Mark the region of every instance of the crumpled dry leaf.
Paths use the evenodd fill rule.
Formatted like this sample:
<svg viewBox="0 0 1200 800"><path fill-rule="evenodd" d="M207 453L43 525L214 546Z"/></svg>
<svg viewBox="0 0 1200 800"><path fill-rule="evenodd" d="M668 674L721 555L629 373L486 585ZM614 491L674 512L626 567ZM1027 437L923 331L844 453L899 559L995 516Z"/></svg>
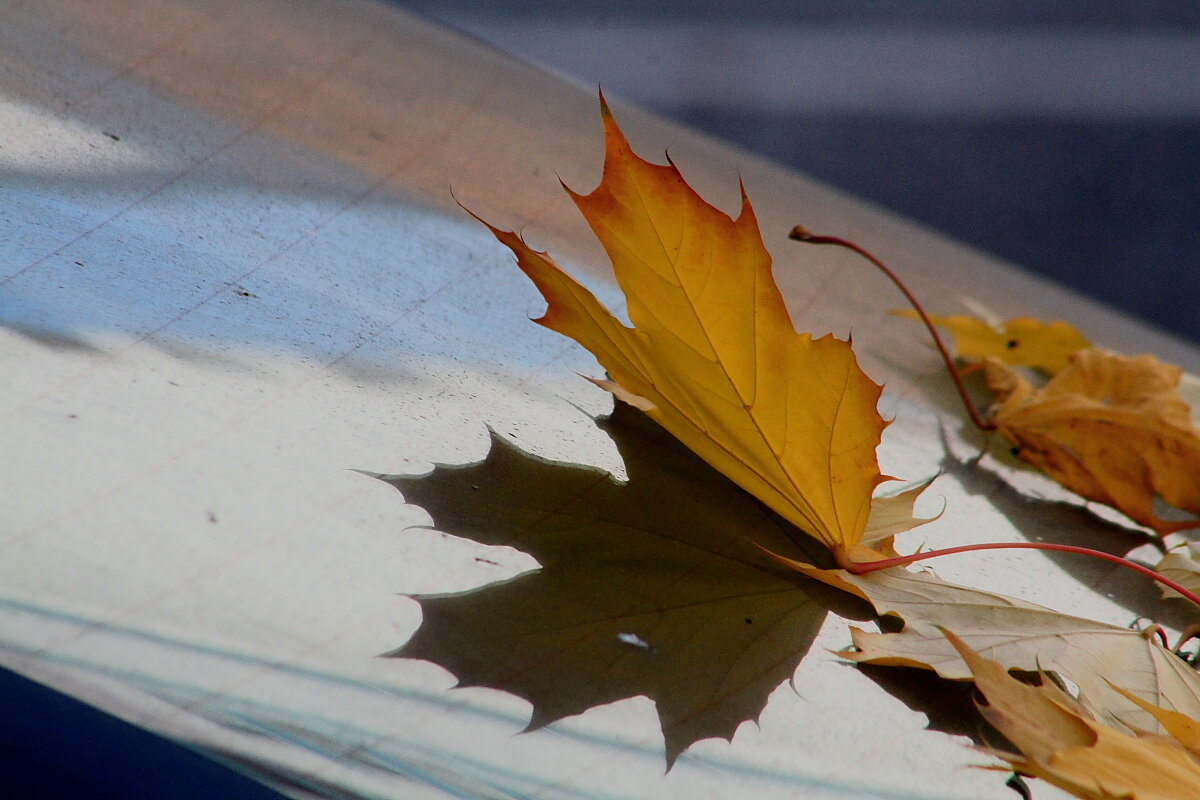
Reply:
<svg viewBox="0 0 1200 800"><path fill-rule="evenodd" d="M1191 417L1193 426L1200 426L1200 377L1184 371L1181 376L1177 389L1181 398L1187 403L1191 410Z"/></svg>
<svg viewBox="0 0 1200 800"><path fill-rule="evenodd" d="M881 389L861 371L848 341L796 333L771 273L771 259L763 245L752 208L743 191L741 213L735 220L705 202L684 180L675 165L653 165L635 155L601 99L606 151L602 182L592 194L572 196L610 256L634 328L628 328L544 254L533 250L516 234L488 226L516 255L520 266L547 299L549 309L537 322L576 340L593 353L612 379L596 382L647 413L701 457L796 526L836 552L853 555L867 524L873 491L882 481L875 454L885 423L876 409Z"/></svg>
<svg viewBox="0 0 1200 800"><path fill-rule="evenodd" d="M1039 777L1084 800L1178 800L1200 797L1200 764L1179 740L1158 736L1132 736L1095 720L1072 698L1046 679L1040 686L1027 685L1011 676L1003 665L980 655L949 631L944 634L968 667L986 703L979 703L980 713L1015 746L1021 753L993 752L1020 772ZM1165 715L1173 721L1179 716L1169 712Z"/></svg>
<svg viewBox="0 0 1200 800"><path fill-rule="evenodd" d="M1039 389L1012 368L993 358L985 362L986 379L997 398L990 418L1014 446L1018 456L1084 498L1109 505L1160 534L1197 526L1194 520L1164 520L1154 510L1156 499L1188 514L1200 514L1200 434L1191 423L1190 410L1177 391L1181 370L1148 356L1127 357L1089 348L1071 355L1068 366Z"/></svg>
<svg viewBox="0 0 1200 800"><path fill-rule="evenodd" d="M1200 560L1196 543L1189 543L1185 550L1168 552L1154 568L1156 572L1179 584L1189 591L1200 593ZM1163 597L1179 597L1180 595L1169 587L1162 584L1158 584Z"/></svg>
<svg viewBox="0 0 1200 800"><path fill-rule="evenodd" d="M1033 367L1054 374L1066 367L1070 354L1090 346L1090 342L1073 326L1063 321L1045 322L1029 317L992 321L966 315L939 316L929 315L931 322L953 334L956 355L965 360L978 361L988 358L996 358L1009 365ZM893 312L898 316L919 320L920 316L910 308Z"/></svg>
<svg viewBox="0 0 1200 800"><path fill-rule="evenodd" d="M942 627L953 631L974 649L1010 669L1054 671L1078 685L1091 710L1103 718L1112 717L1131 727L1157 730L1156 720L1108 683L1118 679L1125 689L1145 702L1194 717L1200 717L1200 675L1146 631L1136 631L1064 614L1000 594L950 584L928 574L892 569L856 576L840 570L822 571L809 568L801 571L866 599L881 616L890 615L904 620L904 627L899 633L874 633L851 627L853 647L838 654L857 663L920 667L935 670L941 677L958 680L972 677L965 663L941 633Z"/></svg>

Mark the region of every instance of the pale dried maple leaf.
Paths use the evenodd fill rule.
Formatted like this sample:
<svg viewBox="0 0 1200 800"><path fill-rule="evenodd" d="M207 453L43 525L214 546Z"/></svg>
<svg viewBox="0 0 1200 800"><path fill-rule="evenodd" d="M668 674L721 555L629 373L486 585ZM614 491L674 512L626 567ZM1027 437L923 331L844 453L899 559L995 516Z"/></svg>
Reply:
<svg viewBox="0 0 1200 800"><path fill-rule="evenodd" d="M989 751L1007 761L1016 770L1043 779L1084 800L1182 800L1200 797L1200 765L1186 744L1172 737L1131 735L1094 719L1081 705L1049 681L1035 687L1010 676L1006 667L977 653L951 632L945 631L946 639L962 658L986 702L979 704L981 714L1021 752ZM1166 716L1174 722L1179 715L1167 712Z"/></svg>

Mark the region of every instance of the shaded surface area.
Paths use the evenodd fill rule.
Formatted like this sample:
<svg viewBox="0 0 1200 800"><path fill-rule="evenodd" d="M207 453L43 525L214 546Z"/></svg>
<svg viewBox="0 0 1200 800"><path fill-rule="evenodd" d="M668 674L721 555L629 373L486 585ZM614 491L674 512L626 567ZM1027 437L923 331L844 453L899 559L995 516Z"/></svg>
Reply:
<svg viewBox="0 0 1200 800"><path fill-rule="evenodd" d="M851 601L805 578L779 570L761 548L811 561L821 556L819 547L796 541L805 537L696 457L637 410L618 402L612 416L599 424L614 438L627 464L629 482L621 485L599 471L552 464L529 456L494 434L490 453L482 465L438 468L428 477L382 477L430 512L438 528L491 545L510 545L532 554L543 567L502 583L454 595L419 597L425 621L410 641L391 655L429 660L450 670L464 684L504 689L533 702L532 729L595 706L642 694L656 701L669 763L699 738L731 737L741 722L757 719L771 691L790 678L820 627L830 601L848 607Z"/></svg>

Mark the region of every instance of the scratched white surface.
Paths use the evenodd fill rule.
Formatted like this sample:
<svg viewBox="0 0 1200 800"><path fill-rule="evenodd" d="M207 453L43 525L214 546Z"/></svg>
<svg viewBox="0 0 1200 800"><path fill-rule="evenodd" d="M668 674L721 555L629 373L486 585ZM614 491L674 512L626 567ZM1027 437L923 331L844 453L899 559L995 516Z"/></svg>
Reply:
<svg viewBox="0 0 1200 800"><path fill-rule="evenodd" d="M541 311L537 296L494 240L455 206L449 192L498 223L520 226L615 303L602 260L556 180L587 190L597 181L601 146L594 94L383 6L363 1L8 1L0 8L0 480L0 662L144 725L229 756L291 792L376 797L753 797L1010 798L996 775L963 767L978 760L957 738L923 730L926 719L825 652L847 644L846 623L832 616L790 686L776 690L758 725L745 724L732 742L701 741L666 775L653 708L644 698L617 703L523 736L527 704L497 691L453 690L450 675L427 663L375 658L405 641L421 617L405 593L470 588L530 567L521 554L484 548L437 532L407 529L428 519L389 487L351 470L403 472L482 458L490 425L547 458L622 470L614 448L588 419L610 400L577 376L597 372L590 355L527 320ZM616 103L616 110L637 151L654 158L668 146L690 181L717 205L732 208L740 174L754 202L793 312L806 330L853 333L869 373L888 384L885 411L897 417L880 454L886 471L911 479L934 474L944 456L938 421L965 458L954 407L938 405L939 369L909 324L879 313L898 304L884 284L840 255L789 246L783 237L794 222L855 237L900 265L933 306L950 307L957 292L984 295L997 312L1067 315L1110 346L1153 351L1196 369L1196 352L812 182ZM1117 623L1131 618L1129 594L1105 599L1106 571L1063 573L1052 561L998 558L946 562L941 574ZM932 510L946 500L946 517L921 535L931 543L1018 537L986 492L950 471L936 481Z"/></svg>

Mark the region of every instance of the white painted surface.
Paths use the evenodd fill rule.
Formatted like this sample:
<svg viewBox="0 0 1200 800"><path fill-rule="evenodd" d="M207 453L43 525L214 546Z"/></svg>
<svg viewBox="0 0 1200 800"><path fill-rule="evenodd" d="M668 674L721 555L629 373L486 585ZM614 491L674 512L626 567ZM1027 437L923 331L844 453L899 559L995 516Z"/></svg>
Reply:
<svg viewBox="0 0 1200 800"><path fill-rule="evenodd" d="M432 665L374 657L401 644L419 623L418 605L400 594L462 590L530 568L528 558L475 545L428 529L425 513L354 469L407 473L483 457L489 425L546 458L622 471L615 449L588 419L610 400L576 374L597 372L590 355L527 320L541 311L536 294L491 237L453 204L448 190L496 223L520 226L614 302L602 260L554 177L584 189L595 184L601 148L593 95L371 2L54 2L0 5L0 365L0 447L7 500L0 512L0 661L140 723L314 786L333 785L367 797L1011 797L996 775L964 768L980 758L826 652L847 644L846 622L831 616L791 687L777 689L758 726L745 724L732 743L702 741L664 776L660 735L647 700L624 701L522 736L528 706L498 691L448 690L454 680ZM868 372L888 384L884 410L897 418L880 453L885 471L911 479L933 474L943 457L937 425L958 426L953 408L938 409L938 367L909 324L879 313L897 304L886 285L838 253L804 250L783 240L794 221L855 237L904 267L916 289L944 308L959 290L983 295L997 312L1070 315L1109 345L1152 350L1195 367L1196 353L827 189L618 104L616 110L637 150L651 158L668 146L690 181L719 206L732 206L740 173L755 204L792 310L807 330L853 332ZM1107 573L1003 558L945 563L942 574L1097 617L1123 622L1131 612L1091 591ZM931 543L1017 537L1015 526L976 488L947 472L929 493L947 500L944 522L921 533Z"/></svg>

